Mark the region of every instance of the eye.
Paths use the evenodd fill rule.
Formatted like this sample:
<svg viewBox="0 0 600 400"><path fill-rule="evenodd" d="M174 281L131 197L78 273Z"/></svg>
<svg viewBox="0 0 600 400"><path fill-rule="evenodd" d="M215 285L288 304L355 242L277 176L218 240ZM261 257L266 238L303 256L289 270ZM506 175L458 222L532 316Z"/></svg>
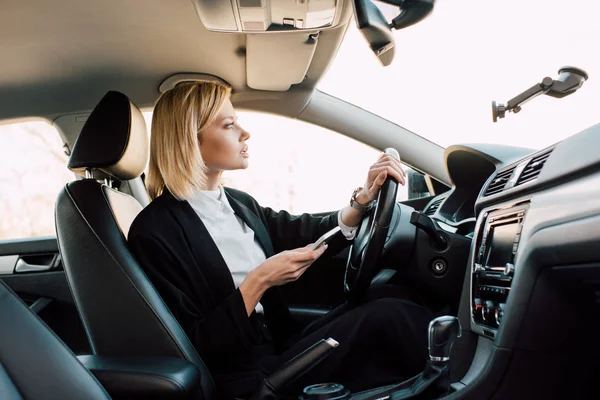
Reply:
<svg viewBox="0 0 600 400"><path fill-rule="evenodd" d="M233 129L234 125L235 127L234 123L228 123L230 124L226 124L225 127L227 129Z"/></svg>

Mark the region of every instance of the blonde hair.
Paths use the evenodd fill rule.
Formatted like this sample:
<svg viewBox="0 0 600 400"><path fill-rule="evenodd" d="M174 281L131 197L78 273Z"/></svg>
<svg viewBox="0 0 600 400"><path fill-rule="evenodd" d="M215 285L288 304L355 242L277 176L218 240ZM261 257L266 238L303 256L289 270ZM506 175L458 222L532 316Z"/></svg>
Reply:
<svg viewBox="0 0 600 400"><path fill-rule="evenodd" d="M206 166L201 155L200 146L204 129L214 121L221 108L230 95L232 88L217 82L200 81L191 83L182 83L162 94L156 102L152 118L150 148L150 158L148 174L146 182L151 200L159 196L166 188L177 198L181 200L188 199L193 195L194 190L203 188L206 183Z"/></svg>

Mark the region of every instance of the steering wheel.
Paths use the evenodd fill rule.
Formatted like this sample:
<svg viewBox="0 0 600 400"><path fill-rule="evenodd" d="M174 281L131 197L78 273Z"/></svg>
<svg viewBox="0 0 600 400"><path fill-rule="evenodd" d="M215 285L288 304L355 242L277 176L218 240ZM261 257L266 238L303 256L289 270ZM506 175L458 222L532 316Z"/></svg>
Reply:
<svg viewBox="0 0 600 400"><path fill-rule="evenodd" d="M365 293L369 286L374 275L377 262L383 251L395 207L398 187L398 181L388 176L380 191L374 212L367 214L359 226L357 233L349 253L344 280L344 291L350 300L360 299ZM386 148L383 152L399 158L398 152L392 148Z"/></svg>

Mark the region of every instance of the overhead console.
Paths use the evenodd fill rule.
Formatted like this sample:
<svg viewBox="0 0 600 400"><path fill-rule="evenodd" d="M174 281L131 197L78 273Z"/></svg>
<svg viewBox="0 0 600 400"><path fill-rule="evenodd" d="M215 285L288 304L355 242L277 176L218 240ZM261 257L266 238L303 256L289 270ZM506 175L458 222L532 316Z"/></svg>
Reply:
<svg viewBox="0 0 600 400"><path fill-rule="evenodd" d="M245 44L238 49L238 56L245 57L246 73L246 83L251 89L276 92L287 91L293 85L299 85L305 81L319 42L319 37L327 39L326 48L340 39L344 32L334 29L345 26L352 16L352 2L346 0L192 0L201 23L207 30L222 33L238 33L243 35Z"/></svg>
<svg viewBox="0 0 600 400"><path fill-rule="evenodd" d="M515 259L518 249L524 219L529 206L529 202L524 202L508 208L502 208L488 211L481 216L477 231L475 253L472 259L471 304L472 330L489 337L494 337L502 321L507 300L510 293L515 270Z"/></svg>
<svg viewBox="0 0 600 400"><path fill-rule="evenodd" d="M335 27L339 22L342 12L343 0L222 0L218 1L210 0L193 0L198 14L206 29L213 31L228 32L246 32L251 33L312 30Z"/></svg>

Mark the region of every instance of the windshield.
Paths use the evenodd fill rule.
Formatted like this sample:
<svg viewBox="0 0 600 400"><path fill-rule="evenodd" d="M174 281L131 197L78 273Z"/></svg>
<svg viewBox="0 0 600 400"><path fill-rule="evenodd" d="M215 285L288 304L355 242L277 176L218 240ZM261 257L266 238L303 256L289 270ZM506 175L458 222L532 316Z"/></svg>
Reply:
<svg viewBox="0 0 600 400"><path fill-rule="evenodd" d="M558 1L544 0L509 0L497 1L465 0L438 0L431 16L417 25L395 32L396 57L389 67L381 66L353 22L330 69L319 84L318 89L383 117L444 147L459 143L495 143L539 149L555 143L600 121L600 58L597 48L600 37L600 26L597 22L600 3L587 0ZM496 123L492 122L491 101L504 103L542 80L546 75L556 80L559 68L566 65L576 66L587 72L590 78L578 91L562 99L540 96L525 104L519 114L508 113ZM399 12L389 6L382 9L389 20Z"/></svg>

